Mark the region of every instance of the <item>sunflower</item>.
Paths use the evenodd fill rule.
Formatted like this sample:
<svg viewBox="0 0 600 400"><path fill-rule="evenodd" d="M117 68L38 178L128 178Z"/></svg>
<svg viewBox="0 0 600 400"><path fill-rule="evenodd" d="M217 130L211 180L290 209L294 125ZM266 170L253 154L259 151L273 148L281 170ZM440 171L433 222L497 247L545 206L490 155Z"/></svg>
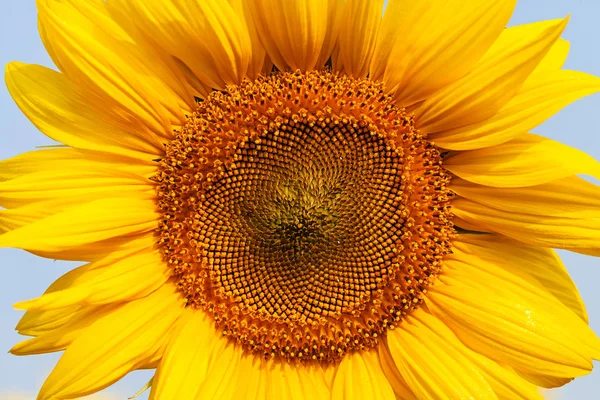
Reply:
<svg viewBox="0 0 600 400"><path fill-rule="evenodd" d="M528 132L569 103L600 90L600 78L561 69L570 47L561 37L567 18L505 28L515 5L515 0L395 0L384 6L384 0L107 0L38 0L39 32L58 70L15 62L6 66L6 84L17 105L40 131L63 145L20 155L0 162L0 247L21 248L42 257L85 262L53 283L41 297L16 304L26 312L16 329L29 337L10 351L17 355L65 351L39 392L39 400L75 398L97 392L136 369L156 369L150 391L150 399L540 399L538 387L555 388L592 371L592 360L600 358L600 341L589 327L585 306L553 247L595 256L600 254L600 188L576 175L600 176L600 164L581 151Z"/></svg>

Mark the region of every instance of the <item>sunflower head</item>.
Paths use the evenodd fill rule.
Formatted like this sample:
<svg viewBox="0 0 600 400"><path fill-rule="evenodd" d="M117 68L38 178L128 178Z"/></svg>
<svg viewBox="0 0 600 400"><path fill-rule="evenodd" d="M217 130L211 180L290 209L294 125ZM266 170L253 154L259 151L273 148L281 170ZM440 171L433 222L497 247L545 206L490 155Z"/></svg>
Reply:
<svg viewBox="0 0 600 400"><path fill-rule="evenodd" d="M422 303L422 296L441 268L443 257L450 252L451 225L449 176L442 167L440 151L415 130L413 119L386 94L382 84L329 72L275 72L254 81L248 80L207 96L167 148L156 178L161 214L160 247L189 306L211 312L218 328L251 351L267 357L334 362L349 352L377 346L380 337Z"/></svg>
<svg viewBox="0 0 600 400"><path fill-rule="evenodd" d="M583 152L527 132L573 100L600 90L600 81L591 75L561 69L569 47L560 37L567 20L555 20L506 28L515 0L396 0L384 7L384 0L167 0L39 0L40 36L59 71L14 62L7 66L6 83L17 104L40 130L65 146L26 153L0 163L0 247L18 247L44 257L86 262L53 283L41 297L16 304L27 311L16 329L31 337L10 350L20 355L66 350L40 391L39 400L76 398L101 390L135 369L156 369L149 398L162 400L237 399L539 399L538 387L556 387L589 372L600 355L600 341L590 329L582 300L553 248L600 255L600 188L576 175L600 176L600 164Z"/></svg>

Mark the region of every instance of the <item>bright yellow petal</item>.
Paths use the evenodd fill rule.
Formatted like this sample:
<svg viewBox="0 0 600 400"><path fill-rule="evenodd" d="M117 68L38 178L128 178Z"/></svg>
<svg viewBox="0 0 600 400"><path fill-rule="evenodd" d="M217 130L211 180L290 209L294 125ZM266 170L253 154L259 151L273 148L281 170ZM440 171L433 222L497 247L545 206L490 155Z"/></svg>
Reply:
<svg viewBox="0 0 600 400"><path fill-rule="evenodd" d="M561 248L592 255L600 253L600 188L578 177L569 177L541 185L523 188L493 188L474 184L457 178L452 181L452 189L462 197L453 201L453 213L470 223L486 228L529 244L554 248Z"/></svg>
<svg viewBox="0 0 600 400"><path fill-rule="evenodd" d="M371 399L394 400L396 399L392 386L388 380L381 366L379 355L377 349L367 351L355 352L347 355L343 358L338 367L335 375L331 397L333 399L343 399L354 400Z"/></svg>
<svg viewBox="0 0 600 400"><path fill-rule="evenodd" d="M326 42L327 35L334 34L328 31L329 11L329 3L337 0L290 0L279 2L273 2L269 0L250 0L249 3L257 30L264 46L273 63L282 71L299 69L305 71L321 67L318 63L323 46Z"/></svg>
<svg viewBox="0 0 600 400"><path fill-rule="evenodd" d="M592 368L592 360L600 357L600 341L586 323L535 282L533 278L520 274L515 274L481 258L471 256L447 261L447 268L428 293L426 300L429 309L449 326L465 344L474 350L498 362L531 373L562 377L572 377L587 374Z"/></svg>
<svg viewBox="0 0 600 400"><path fill-rule="evenodd" d="M165 2L128 0L123 4L119 4L119 8L126 9L128 15L158 46L168 50L171 55L176 57L188 66L196 77L208 88L224 89L226 84L239 84L246 76L252 51L252 44L242 8L240 3L217 0L191 1L183 0Z"/></svg>
<svg viewBox="0 0 600 400"><path fill-rule="evenodd" d="M185 123L185 110L193 99L183 99L180 94L186 92L179 80L174 76L168 73L170 69L161 67L161 60L147 55L108 14L105 2L98 1L82 2L74 1L38 0L38 8L40 23L44 25L47 38L59 59L64 72L68 77L92 90L102 93L114 103L121 105L130 112L132 118L138 118L159 137L173 138L171 124L179 125Z"/></svg>
<svg viewBox="0 0 600 400"><path fill-rule="evenodd" d="M483 185L497 187L520 187L544 184L554 180L574 175L586 174L600 179L600 163L586 153L556 141L540 136L532 134L524 134L515 139L500 145L482 149L460 152L451 155L444 160L444 167L454 174L468 181Z"/></svg>
<svg viewBox="0 0 600 400"><path fill-rule="evenodd" d="M0 247L15 247L35 251L56 252L124 236L153 231L157 225L157 218L153 201L121 198L109 198L98 200L54 214L0 235Z"/></svg>
<svg viewBox="0 0 600 400"><path fill-rule="evenodd" d="M311 366L295 365L290 365L289 363L267 362L263 372L266 376L266 384L267 390L265 399L270 400L307 400L337 398L331 395L331 384L330 375L321 366L315 365Z"/></svg>
<svg viewBox="0 0 600 400"><path fill-rule="evenodd" d="M198 391L208 372L209 360L218 355L213 354L214 349L213 342L224 339L218 336L208 314L200 310L185 309L174 329L169 341L154 378L150 395L150 399L170 400L187 399L193 400L198 398Z"/></svg>
<svg viewBox="0 0 600 400"><path fill-rule="evenodd" d="M201 382L195 382L198 386L196 399L213 399L234 400L234 396L238 379L236 372L242 357L242 350L233 343L222 336L212 334L216 338L205 348L209 356L207 366L205 379Z"/></svg>
<svg viewBox="0 0 600 400"><path fill-rule="evenodd" d="M235 381L234 385L235 389L232 393L231 400L237 400L274 399L282 399L278 393L275 397L267 397L270 390L268 387L268 373L266 369L267 362L259 355L249 354L247 352L241 356L237 365L236 370L232 377Z"/></svg>
<svg viewBox="0 0 600 400"><path fill-rule="evenodd" d="M433 339L441 348L445 345L457 351L476 368L493 390L499 399L528 399L543 400L536 387L520 377L510 369L502 366L490 359L469 349L456 336L442 321L428 313L420 312L415 315L416 319L430 330L428 335L428 339Z"/></svg>
<svg viewBox="0 0 600 400"><path fill-rule="evenodd" d="M262 73L267 73L271 71L272 67L272 62L267 56L266 51L259 38L254 19L252 17L251 10L247 1L243 0L236 0L237 10L241 7L247 27L251 42L251 50L250 58L246 75L251 79L255 79Z"/></svg>
<svg viewBox="0 0 600 400"><path fill-rule="evenodd" d="M48 250L32 249L27 251L41 257L73 261L95 261L106 257L116 251L134 252L140 250L141 243L146 246L146 242L151 241L152 245L155 244L155 237L151 229L141 229L130 234L109 238L95 242L89 242L59 249ZM70 201L46 201L33 203L26 206L14 209L0 210L0 243L2 242L3 234L37 223L51 216L59 216L54 218L59 220L65 211L74 207Z"/></svg>
<svg viewBox="0 0 600 400"><path fill-rule="evenodd" d="M148 163L163 151L162 142L154 133L150 132L134 120L126 120L117 106L112 110L107 107L107 100L72 81L62 74L40 66L13 62L6 65L6 85L17 105L36 127L50 138L75 148L103 151L124 155L144 160Z"/></svg>
<svg viewBox="0 0 600 400"><path fill-rule="evenodd" d="M338 69L342 66L345 73L351 76L359 78L363 78L367 76L377 37L377 35L383 12L384 0L349 0L345 6L339 34L339 46L340 50L336 60L334 60L334 69Z"/></svg>
<svg viewBox="0 0 600 400"><path fill-rule="evenodd" d="M69 315L69 318L59 325L57 323L53 329L49 329L48 325L45 325L45 331L41 332L39 330L35 338L30 339L20 342L9 351L13 354L18 355L26 355L41 354L65 350L75 340L91 325L99 319L111 313L117 309L118 305L111 304L106 306L82 307L77 313L65 313L65 310L59 310L64 314Z"/></svg>
<svg viewBox="0 0 600 400"><path fill-rule="evenodd" d="M444 148L456 150L468 150L493 146L510 140L519 137L529 130L537 126L569 104L583 97L600 91L600 79L586 73L574 71L553 70L532 75L520 89L518 93L492 116L488 119L468 125L449 130L431 136L436 144Z"/></svg>
<svg viewBox="0 0 600 400"><path fill-rule="evenodd" d="M17 176L12 179L4 181L0 180L0 206L8 208L23 206L31 203L47 201L58 201L75 205L88 201L110 197L130 197L144 199L154 199L156 195L152 182L147 178L154 173L152 167L145 167L147 176L139 175L143 168L130 168L124 163L120 164L101 159L93 160L93 154L83 152L79 158L52 160L48 157L39 157L37 153L50 153L54 150L44 150L32 153L26 153L13 159L0 162L0 168L6 168L5 174L12 174ZM25 168L31 171L21 176L16 175ZM56 149L60 155L67 152L59 150L74 150L72 149ZM37 160L37 171L35 171L33 165ZM43 162L45 158L49 162ZM25 161L21 165L20 160Z"/></svg>
<svg viewBox="0 0 600 400"><path fill-rule="evenodd" d="M49 168L58 169L66 168L76 169L80 168L83 163L97 165L101 165L108 168L109 165L118 171L127 171L140 176L149 177L155 174L156 170L156 164L147 164L136 162L137 160L108 153L84 150L62 147L64 148L45 148L23 153L8 159L0 160L0 182L16 178L26 174L37 173Z"/></svg>
<svg viewBox="0 0 600 400"><path fill-rule="evenodd" d="M406 400L418 400L418 399L412 390L401 376L391 355L386 341L378 346L378 348L382 370L385 374L389 382L393 389L397 399Z"/></svg>
<svg viewBox="0 0 600 400"><path fill-rule="evenodd" d="M543 388L555 388L560 387L572 381L575 378L560 378L543 375L530 374L522 371L516 370L519 375L533 384Z"/></svg>
<svg viewBox="0 0 600 400"><path fill-rule="evenodd" d="M18 323L15 329L17 330L19 334L30 336L38 336L57 329L66 324L74 317L82 311L82 308L78 306L74 306L56 310L42 311L29 311L25 313Z"/></svg>
<svg viewBox="0 0 600 400"><path fill-rule="evenodd" d="M387 334L387 341L389 349L398 370L408 385L420 400L448 398L465 399L475 398L496 399L496 395L476 366L459 350L465 347L456 339L448 342L452 337L442 338L421 321L422 315L426 312L420 309Z"/></svg>
<svg viewBox="0 0 600 400"><path fill-rule="evenodd" d="M588 318L584 303L574 283L556 252L551 249L535 246L530 246L512 239L497 235L461 234L453 242L454 249L468 255L472 255L489 261L514 274L527 274L533 277L544 288L587 323Z"/></svg>
<svg viewBox="0 0 600 400"><path fill-rule="evenodd" d="M518 43L525 43L530 38L538 36L546 30L556 24L557 20L546 20L509 27L504 29L488 53L486 53L483 59L495 57L495 54L503 52ZM541 61L532 74L533 75L540 72L560 69L566 60L568 54L569 48L568 42L563 39L558 39Z"/></svg>
<svg viewBox="0 0 600 400"><path fill-rule="evenodd" d="M370 67L370 75L372 79L382 80L400 104L407 106L427 98L436 91L466 75L474 66L488 49L506 26L516 2L512 0L489 0L479 1L443 0L415 1L411 0L389 1L387 6Z"/></svg>
<svg viewBox="0 0 600 400"><path fill-rule="evenodd" d="M552 47L536 68L530 77L530 78L535 77L540 73L543 73L548 71L559 70L563 67L567 59L570 49L570 44L566 39L560 38Z"/></svg>
<svg viewBox="0 0 600 400"><path fill-rule="evenodd" d="M335 45L338 44L339 32L344 15L344 11L346 4L346 0L327 0L327 12L328 16L327 25L327 30L318 60L316 64L318 66L316 67L325 65L330 58L337 58L333 54L336 48L338 51L340 47Z"/></svg>
<svg viewBox="0 0 600 400"><path fill-rule="evenodd" d="M556 22L544 30L541 34L514 42L504 48L495 50L494 45L488 52L488 56L478 63L467 76L439 91L427 99L416 112L416 126L424 133L433 134L479 122L491 117L503 107L516 94L523 83L536 67L559 37L566 26L567 19Z"/></svg>
<svg viewBox="0 0 600 400"><path fill-rule="evenodd" d="M66 307L73 305L93 305L123 302L146 296L156 290L166 282L171 274L171 269L163 263L161 254L154 250L133 255L116 262L112 265L89 269L78 279L78 283L66 289L49 293L35 299L16 303L15 308L29 310L45 310Z"/></svg>
<svg viewBox="0 0 600 400"><path fill-rule="evenodd" d="M45 400L60 398L74 398L93 393L113 383L129 372L142 367L158 353L164 352L165 338L183 309L184 301L175 290L175 285L169 284L147 297L128 303L112 313L100 318L83 332L68 348L40 390L38 400Z"/></svg>
<svg viewBox="0 0 600 400"><path fill-rule="evenodd" d="M502 211L543 216L557 216L577 219L592 218L600 218L600 187L581 178L574 176L570 176L540 185L514 188L499 188L480 185L457 178L452 181L451 189L462 197Z"/></svg>

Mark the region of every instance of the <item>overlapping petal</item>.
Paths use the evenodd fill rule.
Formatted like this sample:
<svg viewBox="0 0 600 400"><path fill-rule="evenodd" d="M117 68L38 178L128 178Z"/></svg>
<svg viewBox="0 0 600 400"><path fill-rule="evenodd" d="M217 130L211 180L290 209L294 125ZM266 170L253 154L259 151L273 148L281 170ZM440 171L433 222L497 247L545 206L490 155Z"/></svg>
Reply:
<svg viewBox="0 0 600 400"><path fill-rule="evenodd" d="M380 357L377 350L372 350L363 352L350 354L344 357L337 369L334 381L331 397L335 399L340 398L351 400L355 400L371 398L386 400L393 400L396 398L392 386L386 377L381 366ZM359 385L356 384L357 380L361 382Z"/></svg>
<svg viewBox="0 0 600 400"><path fill-rule="evenodd" d="M480 122L494 115L510 100L514 97L518 90L559 38L567 23L568 19L556 21L537 35L509 43L505 46L495 43L468 75L430 96L417 111L417 125L422 132L430 134L435 141L436 137L434 134Z"/></svg>
<svg viewBox="0 0 600 400"><path fill-rule="evenodd" d="M329 23L334 5L340 2L336 0L292 0L274 3L269 0L250 0L249 4L256 28L267 53L277 68L281 70L292 70L299 69L307 71L323 67L317 63L323 61L322 52L324 46L333 44L332 38L337 36L337 31L333 30Z"/></svg>
<svg viewBox="0 0 600 400"><path fill-rule="evenodd" d="M561 248L591 255L599 255L600 231L600 187L577 177L568 177L540 185L521 188L495 188L474 184L457 178L453 180L452 189L462 197L453 201L453 209L455 214L470 223L502 234L532 245L555 248Z"/></svg>
<svg viewBox="0 0 600 400"><path fill-rule="evenodd" d="M594 76L576 71L551 70L547 72L541 72L532 76L525 82L516 95L499 109L494 115L487 119L432 135L432 139L441 147L454 150L467 150L491 147L525 135L527 131L536 127L569 104L583 97L600 91L600 79Z"/></svg>
<svg viewBox="0 0 600 400"><path fill-rule="evenodd" d="M16 308L28 310L42 310L53 309L75 305L91 305L117 303L136 299L148 295L164 284L170 278L171 270L165 266L160 255L154 250L134 254L108 265L103 265L102 261L98 262L99 266L92 265L79 279L77 284L63 290L51 292L36 299L17 303Z"/></svg>
<svg viewBox="0 0 600 400"><path fill-rule="evenodd" d="M387 336L387 342L389 350L399 372L419 400L438 398L482 398L497 399L496 395L482 374L460 350L463 346L455 339L453 343L448 343L415 316L425 313L419 309L413 316L407 318L400 327L389 332Z"/></svg>
<svg viewBox="0 0 600 400"><path fill-rule="evenodd" d="M402 106L407 106L425 99L440 89L467 75L479 60L487 51L506 26L516 2L512 0L487 0L481 1L443 0L424 1L398 0L388 2L380 29L370 68L370 78L384 81L388 89Z"/></svg>
<svg viewBox="0 0 600 400"><path fill-rule="evenodd" d="M44 27L46 36L63 71L68 78L109 100L104 107L121 107L128 112L128 119L138 120L158 137L172 138L172 124L179 125L185 122L185 110L193 104L193 98L189 96L181 77L174 75L170 69L162 65L159 58L152 59L138 43L134 42L124 29L109 16L105 2L96 0L83 2L72 1L38 0L38 7L40 22Z"/></svg>
<svg viewBox="0 0 600 400"><path fill-rule="evenodd" d="M367 77L376 42L379 27L382 17L384 2L383 0L349 0L344 9L339 35L339 50L333 65L336 70L342 70L349 75L358 78Z"/></svg>
<svg viewBox="0 0 600 400"><path fill-rule="evenodd" d="M592 359L600 358L600 341L584 321L529 277L511 272L476 256L447 261L448 269L440 278L440 282L431 288L426 299L428 306L437 317L444 320L463 342L472 349L496 361L529 373L565 378L586 375L592 368Z"/></svg>
<svg viewBox="0 0 600 400"><path fill-rule="evenodd" d="M117 238L153 231L156 227L156 215L153 201L133 198L125 200L121 198L106 198L81 205L46 217L21 226L0 235L0 247L17 247L32 251L53 252L66 250ZM12 210L8 210L0 215L0 219L6 216Z"/></svg>
<svg viewBox="0 0 600 400"><path fill-rule="evenodd" d="M492 262L499 267L518 275L523 274L530 275L539 285L553 295L587 323L588 318L584 303L574 283L556 252L551 249L530 245L499 235L461 234L453 243L456 252L473 256ZM456 258L460 259L461 255Z"/></svg>
<svg viewBox="0 0 600 400"><path fill-rule="evenodd" d="M105 97L74 82L64 75L44 67L13 62L6 66L6 84L11 95L18 106L37 128L49 137L70 147L116 153L151 162L162 150L162 141L157 135L148 129L135 118L126 117L118 104L113 104Z"/></svg>
<svg viewBox="0 0 600 400"><path fill-rule="evenodd" d="M524 134L515 139L500 145L470 151L456 152L444 160L444 164L447 169L461 178L477 184L494 187L505 187L510 188L532 186L544 184L554 180L582 174L600 178L600 163L586 153L556 141L533 134Z"/></svg>
<svg viewBox="0 0 600 400"><path fill-rule="evenodd" d="M202 84L204 88L195 88L202 91L201 95L207 95L213 88L224 89L226 84L238 84L246 76L252 57L253 50L260 52L257 42L251 39L249 28L241 1L221 1L217 0L199 1L177 0L166 2L127 0L114 7L115 11L127 12L129 18L133 18L139 29L160 47L182 62Z"/></svg>
<svg viewBox="0 0 600 400"><path fill-rule="evenodd" d="M115 311L98 319L71 344L45 382L38 397L41 400L49 400L53 398L71 398L83 396L97 391L111 384L132 370L144 367L153 359L156 354L161 354L166 344L164 340L183 310L183 301L175 291L175 285L164 285L162 289L145 298L127 303Z"/></svg>
<svg viewBox="0 0 600 400"><path fill-rule="evenodd" d="M28 355L41 354L65 350L97 320L115 311L119 306L115 304L111 304L104 306L80 307L75 313L68 309L62 309L56 314L69 317L62 319L55 318L53 321L55 325L50 328L46 323L44 332L37 330L35 337L21 342L11 348L10 353L17 355ZM19 333L24 333L20 329Z"/></svg>

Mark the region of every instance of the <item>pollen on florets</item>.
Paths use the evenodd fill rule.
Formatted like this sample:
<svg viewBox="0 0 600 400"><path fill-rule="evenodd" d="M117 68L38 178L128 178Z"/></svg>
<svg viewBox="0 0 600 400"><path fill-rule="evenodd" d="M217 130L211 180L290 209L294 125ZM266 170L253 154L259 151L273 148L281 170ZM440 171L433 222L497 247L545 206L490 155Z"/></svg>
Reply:
<svg viewBox="0 0 600 400"><path fill-rule="evenodd" d="M412 117L385 95L382 84L326 72L275 73L208 95L169 145L156 177L159 209L162 217L158 234L163 257L170 267L189 306L212 314L217 328L251 352L291 360L337 361L349 352L372 347L390 329L421 304L422 297L439 272L454 231L451 221L449 181L438 149L415 130Z"/></svg>

